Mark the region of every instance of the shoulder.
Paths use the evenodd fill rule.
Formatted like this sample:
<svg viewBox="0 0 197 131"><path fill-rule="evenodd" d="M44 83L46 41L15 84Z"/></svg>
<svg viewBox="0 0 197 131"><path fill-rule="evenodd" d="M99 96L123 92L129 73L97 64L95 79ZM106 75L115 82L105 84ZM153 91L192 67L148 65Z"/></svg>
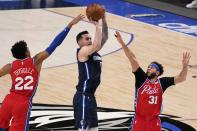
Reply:
<svg viewBox="0 0 197 131"><path fill-rule="evenodd" d="M133 72L135 76L136 80L145 81L147 77L147 75L140 66L135 72Z"/></svg>
<svg viewBox="0 0 197 131"><path fill-rule="evenodd" d="M174 82L174 77L161 77L163 78L159 78L160 83L164 91L169 87L176 84Z"/></svg>
<svg viewBox="0 0 197 131"><path fill-rule="evenodd" d="M174 77L163 77L159 78L159 79L161 83L172 82L174 83Z"/></svg>

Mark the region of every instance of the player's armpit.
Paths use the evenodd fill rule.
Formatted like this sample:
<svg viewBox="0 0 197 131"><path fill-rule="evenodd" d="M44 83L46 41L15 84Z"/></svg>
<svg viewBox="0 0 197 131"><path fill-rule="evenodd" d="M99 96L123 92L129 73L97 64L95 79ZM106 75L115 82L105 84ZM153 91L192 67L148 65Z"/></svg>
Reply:
<svg viewBox="0 0 197 131"><path fill-rule="evenodd" d="M43 51L34 56L34 64L35 66L41 64L44 60L50 56L50 55L47 51Z"/></svg>
<svg viewBox="0 0 197 131"><path fill-rule="evenodd" d="M131 65L132 69L132 72L134 72L139 68L139 64L136 58L132 59L134 60L130 60ZM131 61L132 61L132 62L131 63Z"/></svg>
<svg viewBox="0 0 197 131"><path fill-rule="evenodd" d="M4 66L0 69L0 77L10 73L11 71L11 64L8 64Z"/></svg>

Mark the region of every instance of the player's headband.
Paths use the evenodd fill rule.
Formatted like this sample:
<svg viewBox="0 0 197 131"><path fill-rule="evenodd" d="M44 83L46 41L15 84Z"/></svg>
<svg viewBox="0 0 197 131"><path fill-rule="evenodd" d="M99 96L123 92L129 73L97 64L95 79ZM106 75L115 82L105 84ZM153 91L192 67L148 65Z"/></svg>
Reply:
<svg viewBox="0 0 197 131"><path fill-rule="evenodd" d="M160 69L158 65L154 63L152 63L151 62L150 67L152 67L156 68L156 70L160 72Z"/></svg>

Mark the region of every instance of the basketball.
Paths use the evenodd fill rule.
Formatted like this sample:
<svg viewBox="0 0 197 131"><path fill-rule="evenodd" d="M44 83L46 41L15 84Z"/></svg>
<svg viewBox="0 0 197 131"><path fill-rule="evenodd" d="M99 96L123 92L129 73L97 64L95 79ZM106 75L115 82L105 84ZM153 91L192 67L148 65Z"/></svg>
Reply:
<svg viewBox="0 0 197 131"><path fill-rule="evenodd" d="M98 22L98 20L104 17L105 9L102 5L94 3L95 4L91 4L87 6L86 11L86 15L89 20L96 21Z"/></svg>

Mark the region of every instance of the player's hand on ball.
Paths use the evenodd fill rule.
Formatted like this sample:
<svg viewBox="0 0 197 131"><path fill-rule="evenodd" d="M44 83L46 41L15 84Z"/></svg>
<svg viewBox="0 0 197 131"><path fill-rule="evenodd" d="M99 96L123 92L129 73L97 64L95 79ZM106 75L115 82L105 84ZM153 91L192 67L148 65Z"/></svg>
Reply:
<svg viewBox="0 0 197 131"><path fill-rule="evenodd" d="M72 20L68 25L69 29L70 28L74 25L76 24L81 20L85 18L85 16L81 14L80 14Z"/></svg>
<svg viewBox="0 0 197 131"><path fill-rule="evenodd" d="M97 21L97 22L102 18L103 18L105 13L105 9L102 5L94 3L89 5L88 5L86 9L86 14L87 18L91 21Z"/></svg>

